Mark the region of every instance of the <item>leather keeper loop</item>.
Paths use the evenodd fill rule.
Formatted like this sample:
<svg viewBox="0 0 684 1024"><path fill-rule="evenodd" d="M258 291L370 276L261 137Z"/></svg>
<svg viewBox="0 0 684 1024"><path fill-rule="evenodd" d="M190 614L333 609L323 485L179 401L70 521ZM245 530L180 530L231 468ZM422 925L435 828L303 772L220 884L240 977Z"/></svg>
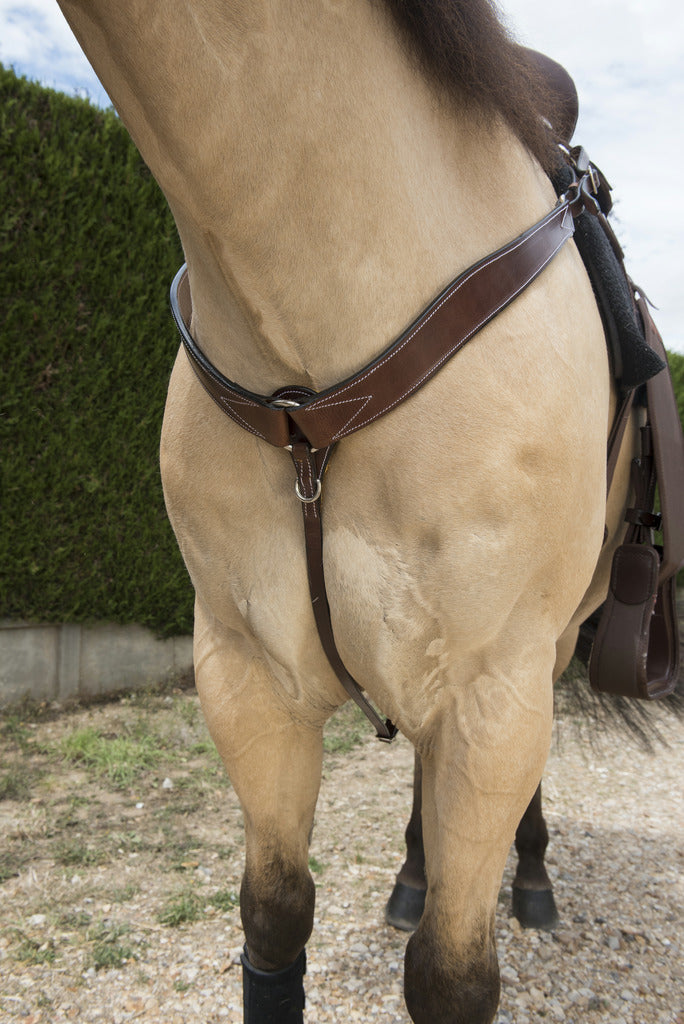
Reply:
<svg viewBox="0 0 684 1024"><path fill-rule="evenodd" d="M650 512L644 509L630 508L625 512L625 521L633 525L656 530L660 529L662 518L661 514Z"/></svg>

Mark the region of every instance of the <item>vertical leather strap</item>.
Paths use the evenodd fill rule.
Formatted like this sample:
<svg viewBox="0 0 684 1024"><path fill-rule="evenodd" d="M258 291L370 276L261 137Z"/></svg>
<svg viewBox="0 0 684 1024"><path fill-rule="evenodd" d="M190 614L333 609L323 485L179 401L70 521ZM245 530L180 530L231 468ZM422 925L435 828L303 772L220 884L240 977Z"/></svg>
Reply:
<svg viewBox="0 0 684 1024"><path fill-rule="evenodd" d="M662 520L663 538L663 550L659 578L661 584L677 573L684 560L684 440L671 378L670 371L666 369L646 382L649 419L652 428L653 454L655 461ZM667 365L667 356L663 342L648 308L648 303L640 289L635 288L637 305L643 324L646 341Z"/></svg>
<svg viewBox="0 0 684 1024"><path fill-rule="evenodd" d="M676 572L684 559L684 527L681 510L684 500L684 442L669 372L665 368L646 383L647 423L641 430L641 454L632 464L633 507L627 509L625 518L629 526L625 540L614 554L609 591L601 614L589 664L591 686L598 691L645 699L657 699L672 693L678 679L680 650L676 609ZM643 323L646 342L662 359L665 351L642 294L637 294L636 301ZM620 419L626 408L624 403L610 437L625 432ZM653 531L662 526L663 548L654 544ZM661 513L654 512L657 487ZM619 450L619 438L613 447Z"/></svg>
<svg viewBox="0 0 684 1024"><path fill-rule="evenodd" d="M625 432L633 406L635 393L634 389L630 389L622 400L616 412L608 440L607 449L607 494L610 493L612 483Z"/></svg>
<svg viewBox="0 0 684 1024"><path fill-rule="evenodd" d="M297 476L296 491L302 505L308 578L312 606L319 637L325 653L341 684L374 726L378 739L389 743L395 738L398 730L390 720L382 718L365 696L360 686L347 670L337 648L333 631L325 581L323 559L323 538L321 504L322 478L334 446L314 452L305 441L294 441L291 446L291 453Z"/></svg>

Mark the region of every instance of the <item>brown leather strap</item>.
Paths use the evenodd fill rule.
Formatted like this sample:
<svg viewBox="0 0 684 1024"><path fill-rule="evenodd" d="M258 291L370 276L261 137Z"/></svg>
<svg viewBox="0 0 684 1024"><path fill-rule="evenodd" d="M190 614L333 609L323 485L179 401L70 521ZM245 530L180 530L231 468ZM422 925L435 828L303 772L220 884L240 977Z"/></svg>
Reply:
<svg viewBox="0 0 684 1024"><path fill-rule="evenodd" d="M624 435L634 403L634 390L630 389L626 394L618 406L608 440L607 449L607 494L610 491Z"/></svg>
<svg viewBox="0 0 684 1024"><path fill-rule="evenodd" d="M573 193L530 230L457 277L418 318L381 356L345 381L303 401L299 407L285 409L275 406L272 398L247 391L225 377L206 359L189 332L192 308L186 267L182 267L171 286L171 308L186 351L199 379L213 400L240 426L277 447L289 447L293 427L314 448L324 448L379 418L424 385L480 329L488 323L537 277L574 232L574 217L583 209L588 197L584 179L574 186Z"/></svg>
<svg viewBox="0 0 684 1024"><path fill-rule="evenodd" d="M383 720L365 696L360 686L347 670L338 651L334 636L324 574L322 512L320 499L323 476L332 450L331 446L313 453L307 442L294 442L291 452L297 476L296 492L302 503L308 578L312 607L321 644L334 671L347 692L374 726L378 739L391 743L397 733L397 729L389 719Z"/></svg>
<svg viewBox="0 0 684 1024"><path fill-rule="evenodd" d="M647 397L662 520L663 538L663 553L659 576L661 583L675 574L684 561L684 439L671 377L667 369L648 380L646 384ZM647 344L667 363L667 354L661 337L651 316L646 298L639 289L635 288L637 305L642 321Z"/></svg>
<svg viewBox="0 0 684 1024"><path fill-rule="evenodd" d="M625 517L629 525L625 541L615 552L608 595L602 610L589 664L589 676L592 687L600 692L654 700L669 695L675 688L679 671L680 648L676 604L676 573L684 558L684 440L669 372L665 369L646 383L647 423L641 430L641 454L632 463L633 506L628 509ZM634 289L647 343L661 358L666 359L665 349L644 298ZM653 531L662 526L663 548L654 545ZM656 486L660 502L660 513L655 513Z"/></svg>

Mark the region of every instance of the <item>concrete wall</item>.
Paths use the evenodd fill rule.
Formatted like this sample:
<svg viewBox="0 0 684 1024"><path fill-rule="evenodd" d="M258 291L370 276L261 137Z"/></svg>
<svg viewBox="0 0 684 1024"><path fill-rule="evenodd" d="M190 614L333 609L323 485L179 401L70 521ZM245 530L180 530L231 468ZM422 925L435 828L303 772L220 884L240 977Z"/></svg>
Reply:
<svg viewBox="0 0 684 1024"><path fill-rule="evenodd" d="M91 698L118 691L137 689L190 673L192 669L192 637L181 637L159 640L149 631L139 626L122 626L108 623L90 626L68 625L40 625L11 621L0 621L0 708L13 706L28 696L36 700L62 702L76 697ZM684 589L679 589L677 597L683 651L684 647Z"/></svg>
<svg viewBox="0 0 684 1024"><path fill-rule="evenodd" d="M192 670L192 637L176 637L160 641L150 631L135 625L124 626L106 623L86 626L74 625L44 625L0 620L0 707L9 707L28 697L41 701L65 701L71 698L91 698L121 690L137 689L186 674Z"/></svg>

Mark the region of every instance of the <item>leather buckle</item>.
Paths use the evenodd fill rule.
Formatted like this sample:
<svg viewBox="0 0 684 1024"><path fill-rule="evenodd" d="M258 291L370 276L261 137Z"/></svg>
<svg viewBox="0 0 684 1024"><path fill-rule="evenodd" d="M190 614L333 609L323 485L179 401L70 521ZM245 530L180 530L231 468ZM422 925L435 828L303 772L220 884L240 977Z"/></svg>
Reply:
<svg viewBox="0 0 684 1024"><path fill-rule="evenodd" d="M385 724L385 728L387 731L387 735L384 735L380 732L376 730L376 738L382 742L389 744L391 744L398 734L398 728L392 723L390 719L386 719Z"/></svg>
<svg viewBox="0 0 684 1024"><path fill-rule="evenodd" d="M596 169L592 163L589 163L587 170L591 185L591 190L594 196L598 197L600 186L600 179Z"/></svg>
<svg viewBox="0 0 684 1024"><path fill-rule="evenodd" d="M304 399L314 395L313 391L303 388L286 387L279 390L268 400L268 404L273 408L288 410L300 408L305 402L286 395L299 392ZM285 451L293 452L293 444L302 441L309 444L308 440L294 421L288 416L291 443L282 447ZM303 498L296 486L297 495L303 501L313 501L317 498ZM309 445L309 449L312 455L320 450Z"/></svg>

